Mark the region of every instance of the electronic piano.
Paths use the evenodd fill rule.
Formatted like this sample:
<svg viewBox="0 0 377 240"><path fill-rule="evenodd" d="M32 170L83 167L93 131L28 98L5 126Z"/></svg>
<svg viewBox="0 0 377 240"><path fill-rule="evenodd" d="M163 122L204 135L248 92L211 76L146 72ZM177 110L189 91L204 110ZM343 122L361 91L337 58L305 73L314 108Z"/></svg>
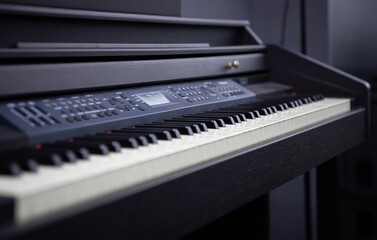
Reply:
<svg viewBox="0 0 377 240"><path fill-rule="evenodd" d="M102 239L106 236L114 239L179 238L238 208L286 182L354 146L367 138L370 126L369 86L366 82L312 59L276 46L263 44L251 29L247 21L208 20L7 4L0 4L1 23L0 62L0 237L5 239L78 238Z"/></svg>

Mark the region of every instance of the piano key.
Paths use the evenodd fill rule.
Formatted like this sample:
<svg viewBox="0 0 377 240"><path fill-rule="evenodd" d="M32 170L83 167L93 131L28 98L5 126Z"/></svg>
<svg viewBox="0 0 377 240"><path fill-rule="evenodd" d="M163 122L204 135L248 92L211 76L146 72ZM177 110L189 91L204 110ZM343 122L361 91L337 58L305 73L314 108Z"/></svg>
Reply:
<svg viewBox="0 0 377 240"><path fill-rule="evenodd" d="M194 119L184 118L186 119L180 118L173 118L175 119L169 119L164 121L167 122L180 122L193 123L198 124L201 128L202 131L204 131L203 129L207 129L208 131L208 128L218 129L219 127L218 123L214 120L205 120L199 121L201 120ZM205 128L204 127L205 124Z"/></svg>
<svg viewBox="0 0 377 240"><path fill-rule="evenodd" d="M135 133L146 134L153 133L157 138L158 139L162 140L166 140L170 141L173 138L169 131L168 131L161 129L153 129L155 130L139 128L138 129L134 128L122 128L124 129L120 129L124 132Z"/></svg>
<svg viewBox="0 0 377 240"><path fill-rule="evenodd" d="M139 146L135 137L129 137L115 134L99 133L100 134L91 135L87 135L83 137L78 137L74 138L74 142L87 142L85 141L93 142L97 142L105 144L108 146L110 151L120 152L118 151L120 151L122 147L135 148Z"/></svg>
<svg viewBox="0 0 377 240"><path fill-rule="evenodd" d="M112 130L111 133L112 134L124 136L129 137L133 137L138 140L139 137L142 137L143 140L145 138L148 142L149 143L156 144L157 142L157 138L155 134L151 133L135 133L122 130ZM141 144L139 143L139 145L143 145Z"/></svg>
<svg viewBox="0 0 377 240"><path fill-rule="evenodd" d="M232 117L235 122L238 123L241 121L241 120L238 115L240 114L227 113L225 112L216 112L208 111L208 112L196 114L191 115L191 116L204 117L217 117L223 119L228 117Z"/></svg>
<svg viewBox="0 0 377 240"><path fill-rule="evenodd" d="M174 122L176 123L160 122L153 122L145 125L157 126L161 126L176 127L190 127L193 133L201 133L201 130L198 124L180 123Z"/></svg>
<svg viewBox="0 0 377 240"><path fill-rule="evenodd" d="M95 134L95 136L102 136L109 139L113 139L119 142L122 146L123 147L127 147L136 148L140 145L141 146L148 146L148 139L144 136L139 135L135 136L126 136L126 134L113 133L112 131L107 131L109 132Z"/></svg>
<svg viewBox="0 0 377 240"><path fill-rule="evenodd" d="M204 122L208 120L212 120L216 122L219 127L225 127L226 125L226 124L223 119L215 118L204 118L188 117L183 117L183 119L188 120L193 120L201 122ZM171 118L174 120L178 119L180 118Z"/></svg>
<svg viewBox="0 0 377 240"><path fill-rule="evenodd" d="M312 125L350 111L350 99L325 99L323 100L266 116L218 129L211 129L207 132L190 136L185 135L180 139L174 139L170 141L160 141L145 148L131 149L124 149L119 153L111 153L107 156L97 155L93 156L90 161L80 161L75 164L64 164L61 169L41 167L37 177L24 174L16 178L7 177L0 177L0 193L15 198L17 209L15 218L17 223L25 223L44 215L53 214L78 204L129 188L187 168L233 152L254 146L259 143ZM58 197L68 194L74 195L81 194L75 198Z"/></svg>
<svg viewBox="0 0 377 240"><path fill-rule="evenodd" d="M137 143L135 139L133 139L133 144L131 143L132 144L128 143L131 141L122 141L122 143L112 138L104 138L106 137L87 135L89 136L74 138L74 143L94 143L105 144L111 152L120 152L122 146L129 147L138 147Z"/></svg>
<svg viewBox="0 0 377 240"><path fill-rule="evenodd" d="M235 123L234 119L231 117L225 117L207 116L203 115L199 116L193 115L186 115L182 117L186 118L201 119L211 119L216 120L220 127L225 127L226 124L229 124L234 125Z"/></svg>
<svg viewBox="0 0 377 240"><path fill-rule="evenodd" d="M19 165L23 171L32 172L37 172L38 168L38 164L36 160L31 158L20 158L15 161L19 164Z"/></svg>
<svg viewBox="0 0 377 240"><path fill-rule="evenodd" d="M56 145L52 143L48 143L46 144L42 144L41 147L43 149L50 149L54 150L59 149L64 149L73 151L79 159L87 160L89 159L89 155L90 153L88 149L83 147L73 148L74 147L60 146L56 146Z"/></svg>
<svg viewBox="0 0 377 240"><path fill-rule="evenodd" d="M9 159L2 159L0 162L0 174L3 175L17 176L21 175L22 171L22 170L20 166L17 162L8 160Z"/></svg>
<svg viewBox="0 0 377 240"><path fill-rule="evenodd" d="M181 133L179 134L186 135L192 135L194 134L193 131L190 126L175 126L171 125L167 126L167 124L162 125L150 124L146 124L141 126L139 125L137 125L136 128L141 127L147 127L160 128L168 130L175 129L176 129Z"/></svg>
<svg viewBox="0 0 377 240"><path fill-rule="evenodd" d="M57 154L61 157L64 162L75 162L77 161L77 157L75 153L71 150L63 149L39 149L37 150L35 149L31 150L38 154L38 152L49 153L53 153Z"/></svg>
<svg viewBox="0 0 377 240"><path fill-rule="evenodd" d="M57 147L64 146L62 147L67 147L70 149L76 149L84 148L88 149L90 153L95 154L108 155L110 151L108 147L105 144L93 142L87 143L89 142L83 143L85 142L74 142L62 141L58 141L51 144Z"/></svg>
<svg viewBox="0 0 377 240"><path fill-rule="evenodd" d="M266 108L263 108L259 111L261 115L266 116L270 114Z"/></svg>
<svg viewBox="0 0 377 240"><path fill-rule="evenodd" d="M59 166L61 166L63 163L63 159L59 154L52 152L36 151L31 150L21 153L26 159L27 157L31 157L37 161L40 165Z"/></svg>
<svg viewBox="0 0 377 240"><path fill-rule="evenodd" d="M139 126L133 128L137 130L141 129L149 131L167 131L171 134L172 138L178 138L182 137L179 135L181 135L178 129L174 128L165 128L151 127L139 125Z"/></svg>

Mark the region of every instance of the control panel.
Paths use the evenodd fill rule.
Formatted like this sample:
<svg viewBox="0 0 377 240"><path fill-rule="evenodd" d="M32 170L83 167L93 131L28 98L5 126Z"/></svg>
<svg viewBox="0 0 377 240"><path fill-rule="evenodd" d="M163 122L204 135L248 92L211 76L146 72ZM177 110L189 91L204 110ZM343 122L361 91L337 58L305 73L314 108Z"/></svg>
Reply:
<svg viewBox="0 0 377 240"><path fill-rule="evenodd" d="M125 126L133 124L138 117L149 117L151 120L156 119L155 115L182 110L197 106L216 105L220 108L224 103L242 99L248 99L256 95L252 92L230 79L223 79L219 80L197 81L182 83L165 84L143 87L118 89L114 90L94 92L74 95L68 95L38 99L30 99L22 101L7 102L0 104L0 113L3 118L29 136L38 136L41 141L43 135L50 135L55 132L63 133L71 130L91 132L88 128L101 128L102 124L111 123L117 126Z"/></svg>

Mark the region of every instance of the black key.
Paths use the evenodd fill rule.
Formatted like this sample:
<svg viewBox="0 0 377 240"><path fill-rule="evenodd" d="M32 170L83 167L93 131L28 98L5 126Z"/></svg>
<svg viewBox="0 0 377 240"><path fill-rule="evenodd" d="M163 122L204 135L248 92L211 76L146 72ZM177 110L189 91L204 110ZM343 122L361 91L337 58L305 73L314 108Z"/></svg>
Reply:
<svg viewBox="0 0 377 240"><path fill-rule="evenodd" d="M273 114L274 113L271 107L268 107L266 108L269 113L269 114Z"/></svg>
<svg viewBox="0 0 377 240"><path fill-rule="evenodd" d="M191 119L175 118L177 119L173 119L165 120L165 122L183 122L199 124L199 126L200 126L202 131L206 131L204 130L203 129L203 125L200 125L201 124L205 124L206 128L218 129L219 127L218 123L214 120L202 120L202 121L195 119ZM208 129L207 130L208 132Z"/></svg>
<svg viewBox="0 0 377 240"><path fill-rule="evenodd" d="M156 139L165 140L172 140L172 136L169 131L163 130L162 129L156 130L150 130L141 128L135 129L137 128L122 128L123 132L136 133L152 133L158 138Z"/></svg>
<svg viewBox="0 0 377 240"><path fill-rule="evenodd" d="M307 98L303 98L302 100L304 104L309 104L309 102Z"/></svg>
<svg viewBox="0 0 377 240"><path fill-rule="evenodd" d="M196 118L192 117L194 118L182 118L188 120L193 120L201 122L204 122L208 120L212 120L216 122L219 127L226 127L226 125L224 121L224 120L216 118ZM175 119L177 118L172 118Z"/></svg>
<svg viewBox="0 0 377 240"><path fill-rule="evenodd" d="M24 151L24 157L28 157L29 156L36 160L39 164L44 165L57 166L61 166L63 163L63 159L59 154L52 152L47 152L35 150Z"/></svg>
<svg viewBox="0 0 377 240"><path fill-rule="evenodd" d="M253 112L255 117L258 118L262 117L261 116L261 115L258 110L254 110Z"/></svg>
<svg viewBox="0 0 377 240"><path fill-rule="evenodd" d="M230 124L234 125L235 123L234 119L231 117L224 117L210 116L201 115L195 114L197 115L187 115L183 116L184 119L187 118L202 120L203 119L212 119L216 121L220 127L224 127L227 125L225 124Z"/></svg>
<svg viewBox="0 0 377 240"><path fill-rule="evenodd" d="M209 111L209 112L197 114L192 115L190 116L203 117L217 117L223 119L225 121L227 120L225 119L231 117L235 123L240 123L241 121L241 120L237 114L227 113L217 113Z"/></svg>
<svg viewBox="0 0 377 240"><path fill-rule="evenodd" d="M172 129L176 129L181 133L179 134L186 135L193 135L193 130L188 126L176 126L178 125L172 126L167 126L167 124L162 125L150 124L146 124L141 126L136 126L136 128L141 127L146 127L161 128L169 130Z"/></svg>
<svg viewBox="0 0 377 240"><path fill-rule="evenodd" d="M101 143L106 145L110 151L115 152L121 152L121 147L122 147L121 143L113 139L109 139L101 138L101 136L84 136L86 137L82 137L74 138L74 142L77 143L81 143L81 142L85 143L89 142L89 143L93 142L94 143ZM136 140L135 141L136 143Z"/></svg>
<svg viewBox="0 0 377 240"><path fill-rule="evenodd" d="M259 112L261 113L259 114L266 116L270 114L267 110L266 108L262 108Z"/></svg>
<svg viewBox="0 0 377 240"><path fill-rule="evenodd" d="M38 168L38 164L36 160L31 158L25 158L23 159L17 159L16 162L18 163L22 170L30 172L37 172Z"/></svg>
<svg viewBox="0 0 377 240"><path fill-rule="evenodd" d="M123 136L134 137L139 142L138 138L142 137L143 140L145 138L148 142L149 143L156 144L157 142L157 138L155 134L151 133L133 133L126 131L126 132L122 130L113 130L112 129L111 134L115 134ZM144 145L142 144L138 143L140 144L138 145Z"/></svg>
<svg viewBox="0 0 377 240"><path fill-rule="evenodd" d="M89 154L90 154L88 149L83 147L77 148L72 148L72 149L68 147L64 146L57 146L53 144L49 143L47 144L45 144L41 145L41 148L44 149L50 149L54 150L59 149L64 149L73 151L79 159L88 160L89 158Z"/></svg>
<svg viewBox="0 0 377 240"><path fill-rule="evenodd" d="M254 119L255 117L253 113L251 111L247 110L238 110L238 111L231 108L230 109L226 109L212 110L208 112L215 113L225 113L236 114L240 117L241 121L247 121L245 120L247 119ZM243 119L244 117L244 120Z"/></svg>
<svg viewBox="0 0 377 240"><path fill-rule="evenodd" d="M64 146L62 147L68 147L69 149L76 150L82 148L86 148L90 153L95 154L108 155L110 150L109 149L105 144L93 142L85 142L87 143L81 142L65 141L58 141L54 143L51 144L58 147Z"/></svg>
<svg viewBox="0 0 377 240"><path fill-rule="evenodd" d="M133 129L139 130L141 129L146 130L150 132L155 133L154 131L166 131L170 132L170 133L173 139L174 138L180 138L180 133L178 129L174 128L157 128L145 126L146 127L142 126L138 126L140 127L136 127Z"/></svg>
<svg viewBox="0 0 377 240"><path fill-rule="evenodd" d="M278 111L276 107L277 106L272 106L271 108L274 113L277 113Z"/></svg>
<svg viewBox="0 0 377 240"><path fill-rule="evenodd" d="M195 124L183 123L174 122L176 123L160 122L156 122L148 124L145 125L155 126L159 126L176 127L190 127L193 133L201 133L201 131L199 125Z"/></svg>
<svg viewBox="0 0 377 240"><path fill-rule="evenodd" d="M149 139L145 136L140 135L132 136L127 136L127 134L125 133L113 132L115 133L110 132L112 133L100 133L95 135L102 135L115 136L115 137L117 136L130 138L130 137L136 140L137 144L140 146L147 146L149 145L148 140ZM115 139L117 139L116 137ZM156 140L157 142L157 139Z"/></svg>
<svg viewBox="0 0 377 240"><path fill-rule="evenodd" d="M121 149L121 147L132 148L137 148L138 146L137 140L133 137L122 136L120 135L115 134L99 133L99 134L87 136L78 139L86 140L85 139L89 140L102 141L106 143L107 145L110 144L117 145L118 147L118 153Z"/></svg>
<svg viewBox="0 0 377 240"><path fill-rule="evenodd" d="M2 159L0 163L0 174L4 175L17 176L21 175L22 171L21 167L20 166L17 162L13 161L5 160Z"/></svg>
<svg viewBox="0 0 377 240"><path fill-rule="evenodd" d="M65 162L75 162L77 161L77 157L75 153L73 151L65 149L47 149L49 148L44 149L40 148L42 149L34 149L35 152L37 152L54 153L58 154L62 159Z"/></svg>

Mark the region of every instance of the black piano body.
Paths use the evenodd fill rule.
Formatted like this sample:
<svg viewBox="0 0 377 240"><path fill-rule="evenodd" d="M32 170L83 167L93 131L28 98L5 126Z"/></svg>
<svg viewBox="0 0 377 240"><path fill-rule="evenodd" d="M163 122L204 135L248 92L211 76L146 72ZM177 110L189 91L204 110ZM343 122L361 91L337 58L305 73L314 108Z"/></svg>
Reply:
<svg viewBox="0 0 377 240"><path fill-rule="evenodd" d="M230 153L136 185L96 199L20 224L14 220L15 203L12 199L0 196L0 237L38 239L43 237L57 239L82 238L160 238L165 239L181 237L246 204L299 175L364 141L368 136L370 126L369 85L364 81L302 55L271 45L264 45L251 29L247 21L225 21L142 15L7 4L0 4L0 30L2 37L0 41L0 77L1 81L0 96L2 105L25 100L66 96L147 87L162 86L228 79L255 93L256 97L261 99L296 93L315 94L319 93L331 97L343 97L352 99L352 107L349 112ZM31 134L14 125L2 107L0 150L2 154L14 151L43 142L65 139L112 128L113 121L96 126L73 128L69 130L56 128L51 132L36 131ZM129 119L126 125L130 126L195 112L222 107L230 107L243 101L237 99L233 101L222 101L221 105L198 103L192 108Z"/></svg>

